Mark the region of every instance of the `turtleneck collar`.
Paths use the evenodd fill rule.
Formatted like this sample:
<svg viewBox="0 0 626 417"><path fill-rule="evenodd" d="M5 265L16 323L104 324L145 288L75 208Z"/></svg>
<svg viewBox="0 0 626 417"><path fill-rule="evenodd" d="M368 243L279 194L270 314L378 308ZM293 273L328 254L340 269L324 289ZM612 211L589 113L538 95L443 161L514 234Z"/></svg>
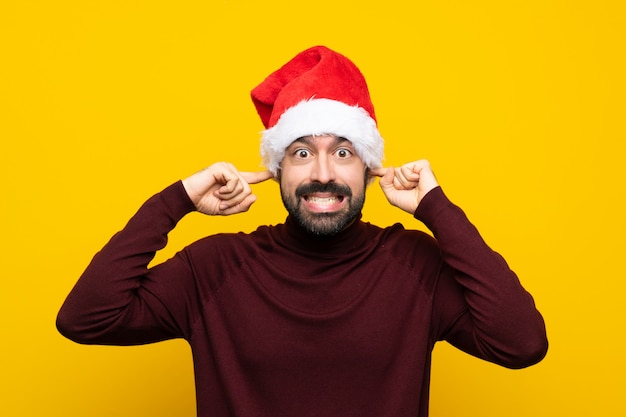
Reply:
<svg viewBox="0 0 626 417"><path fill-rule="evenodd" d="M361 221L362 214L359 214L358 218L351 224L343 230L336 234L331 236L319 236L312 234L302 227L289 215L282 226L275 229L278 233L278 243L288 247L292 250L303 253L312 254L319 257L333 257L337 255L343 255L356 249L364 247L368 244L366 237L367 235L367 224Z"/></svg>

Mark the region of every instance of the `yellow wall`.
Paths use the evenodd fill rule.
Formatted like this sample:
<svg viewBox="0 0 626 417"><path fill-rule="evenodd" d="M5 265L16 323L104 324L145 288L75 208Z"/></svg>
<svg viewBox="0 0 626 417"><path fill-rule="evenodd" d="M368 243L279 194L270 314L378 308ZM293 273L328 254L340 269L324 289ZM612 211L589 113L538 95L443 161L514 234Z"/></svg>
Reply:
<svg viewBox="0 0 626 417"><path fill-rule="evenodd" d="M267 0L175 1L69 1L4 0L0 5L1 268L0 315L1 343L0 416L193 416L195 412L190 351L182 340L132 348L80 346L62 338L54 329L55 312L89 260L147 197L174 181L221 159L247 170L258 168L258 131L262 128L247 95L253 86L299 50L323 43L351 57L368 77L390 165L428 157L449 196L466 210L488 241L508 259L545 314L552 348L543 363L522 371L510 371L473 359L444 345L435 348L431 416L626 416L624 311L625 275L621 267L624 252L625 68L624 6L621 0L432 1L321 1L307 2ZM236 217L213 219L191 214L172 235L171 244L160 259L199 237L218 231L251 230L258 224L281 222L285 215L273 182L255 187L261 198L251 212ZM370 189L365 219L384 225L400 220L412 226L410 217L387 206L376 184Z"/></svg>

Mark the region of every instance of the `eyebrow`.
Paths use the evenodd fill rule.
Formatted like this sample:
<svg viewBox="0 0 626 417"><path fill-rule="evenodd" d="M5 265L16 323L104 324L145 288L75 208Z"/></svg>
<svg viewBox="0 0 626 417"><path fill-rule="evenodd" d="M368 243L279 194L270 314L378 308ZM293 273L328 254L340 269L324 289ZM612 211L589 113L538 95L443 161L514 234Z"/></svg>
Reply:
<svg viewBox="0 0 626 417"><path fill-rule="evenodd" d="M311 139L316 136L304 136L294 140L290 146L297 143L301 143L310 146L312 146L312 141ZM344 142L348 142L352 145L352 142L344 137L334 136L335 140L334 141L334 146L337 146L344 143Z"/></svg>

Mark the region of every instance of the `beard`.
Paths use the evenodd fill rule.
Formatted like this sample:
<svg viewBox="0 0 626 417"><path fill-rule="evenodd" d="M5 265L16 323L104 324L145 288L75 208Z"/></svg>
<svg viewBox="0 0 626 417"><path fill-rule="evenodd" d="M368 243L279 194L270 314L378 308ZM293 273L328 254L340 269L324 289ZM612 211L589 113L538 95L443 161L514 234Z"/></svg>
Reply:
<svg viewBox="0 0 626 417"><path fill-rule="evenodd" d="M351 224L359 217L365 201L365 194L366 182L361 192L354 194L348 186L331 182L323 184L314 182L312 183L304 184L297 187L294 194L287 194L281 185L281 195L284 205L288 212L298 225L310 233L317 236L331 236L335 235ZM322 193L330 193L340 195L347 200L347 207L339 211L333 212L311 213L302 208L302 200L303 196L317 192Z"/></svg>

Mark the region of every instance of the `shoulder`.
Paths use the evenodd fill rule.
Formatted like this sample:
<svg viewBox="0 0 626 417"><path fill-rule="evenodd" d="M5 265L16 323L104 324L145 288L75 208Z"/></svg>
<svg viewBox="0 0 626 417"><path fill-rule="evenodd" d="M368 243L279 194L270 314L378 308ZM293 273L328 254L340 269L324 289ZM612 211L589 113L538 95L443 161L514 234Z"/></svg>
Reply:
<svg viewBox="0 0 626 417"><path fill-rule="evenodd" d="M251 245L254 240L252 233L238 232L225 232L223 233L217 233L201 238L187 246L185 250L193 252L210 250L231 252L235 250L243 249L247 246Z"/></svg>
<svg viewBox="0 0 626 417"><path fill-rule="evenodd" d="M384 250L394 261L402 264L409 270L422 274L426 272L433 273L439 270L442 262L440 250L436 240L429 234L421 230L407 229L401 224L398 223L381 230L380 249Z"/></svg>
<svg viewBox="0 0 626 417"><path fill-rule="evenodd" d="M404 250L419 249L417 250L437 249L437 244L435 239L429 234L421 230L413 229L407 229L402 223L396 223L394 225L381 229L381 243L395 249Z"/></svg>
<svg viewBox="0 0 626 417"><path fill-rule="evenodd" d="M213 257L221 255L228 256L251 256L272 241L272 237L273 229L278 226L261 226L251 232L226 232L213 234L202 238L189 245L183 250L192 253L211 253Z"/></svg>

